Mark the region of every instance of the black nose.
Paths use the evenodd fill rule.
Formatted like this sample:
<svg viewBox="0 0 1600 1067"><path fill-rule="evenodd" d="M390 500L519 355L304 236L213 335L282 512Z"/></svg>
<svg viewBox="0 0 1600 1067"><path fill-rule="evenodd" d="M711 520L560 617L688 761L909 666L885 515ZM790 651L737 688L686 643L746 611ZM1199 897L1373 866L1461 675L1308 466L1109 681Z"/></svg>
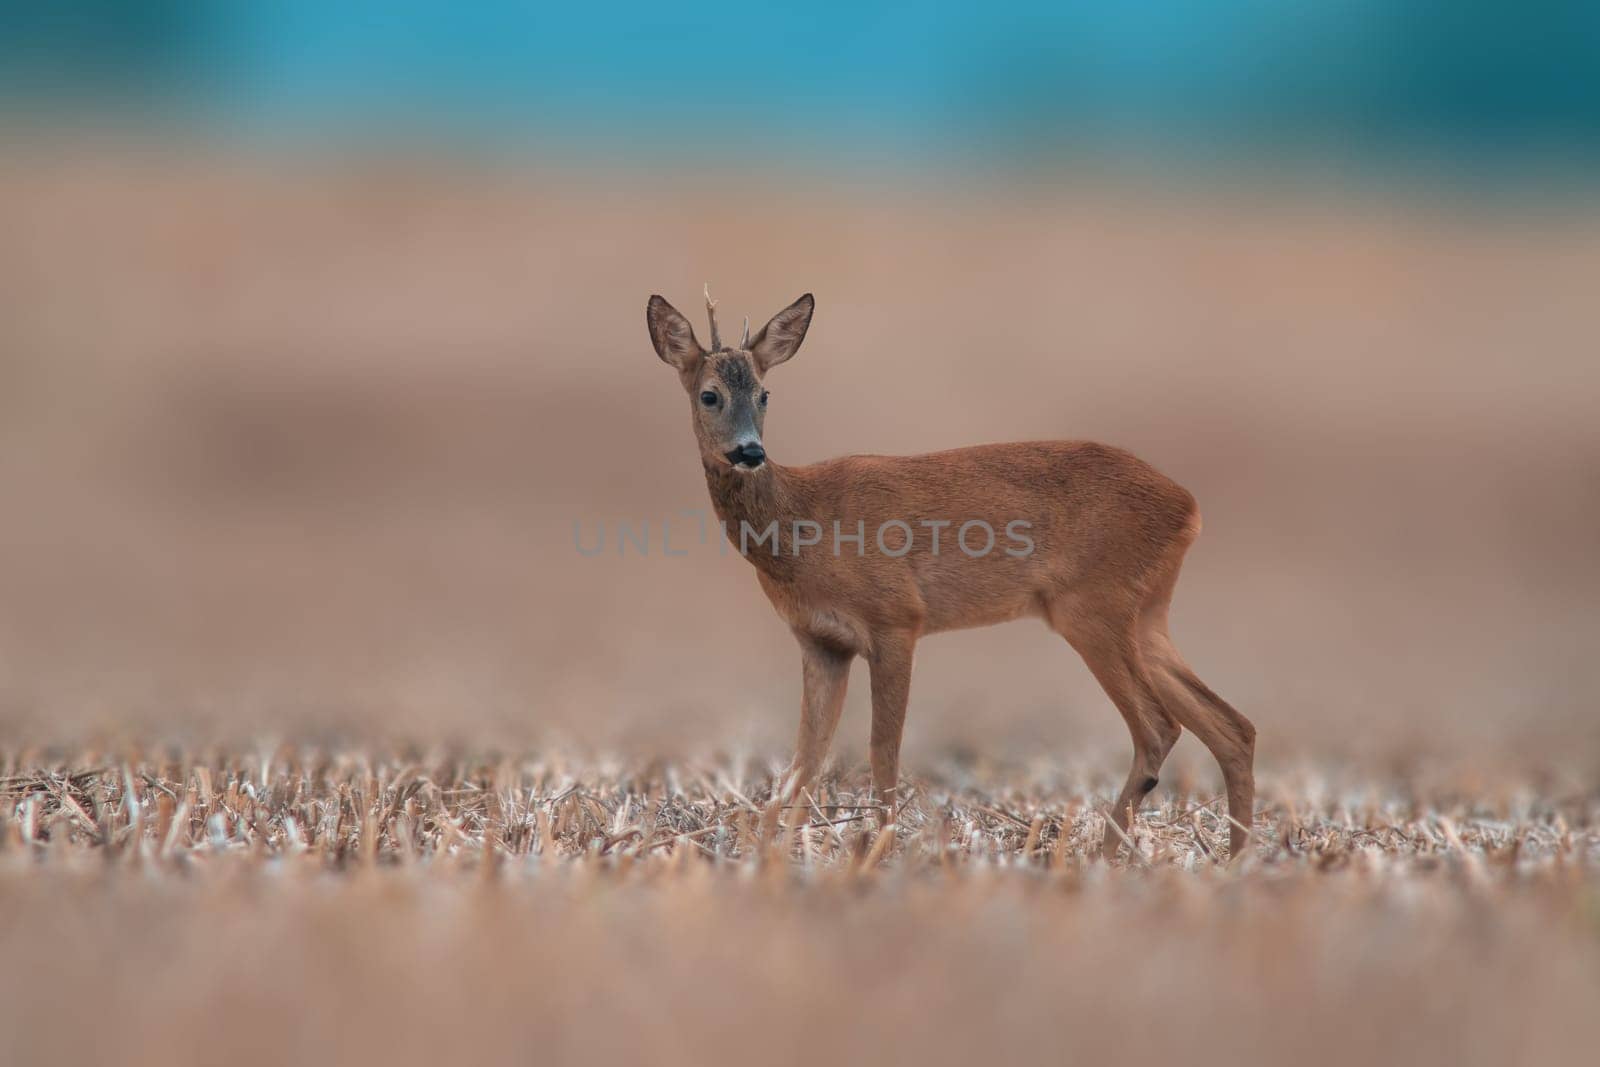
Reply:
<svg viewBox="0 0 1600 1067"><path fill-rule="evenodd" d="M765 452L760 444L747 444L729 451L726 455L730 463L736 466L742 466L753 468L762 464L765 459Z"/></svg>

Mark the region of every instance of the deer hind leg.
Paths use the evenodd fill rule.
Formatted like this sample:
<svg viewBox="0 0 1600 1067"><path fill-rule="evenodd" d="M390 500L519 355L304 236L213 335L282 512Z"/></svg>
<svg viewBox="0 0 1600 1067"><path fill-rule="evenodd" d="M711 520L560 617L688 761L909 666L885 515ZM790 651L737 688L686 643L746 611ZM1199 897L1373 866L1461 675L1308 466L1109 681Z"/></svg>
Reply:
<svg viewBox="0 0 1600 1067"><path fill-rule="evenodd" d="M1078 652L1123 717L1131 735L1134 757L1126 782L1112 808L1102 843L1102 854L1108 858L1116 856L1132 818L1157 784L1161 767L1181 733L1180 725L1168 712L1147 673L1132 622L1110 626L1101 616L1087 622L1066 603L1053 604L1049 615L1050 623Z"/></svg>
<svg viewBox="0 0 1600 1067"><path fill-rule="evenodd" d="M1196 735L1217 760L1224 778L1230 818L1230 859L1241 857L1248 842L1248 828L1252 826L1254 790L1253 765L1256 730L1251 722L1203 683L1174 648L1167 631L1167 614L1182 555L1175 560L1165 581L1159 584L1140 616L1140 638L1150 678L1164 707L1173 718Z"/></svg>
<svg viewBox="0 0 1600 1067"><path fill-rule="evenodd" d="M1251 722L1205 685L1179 654L1166 630L1166 618L1192 534L1175 548L1139 614L1139 640L1150 680L1167 713L1208 748L1222 770L1222 784L1227 790L1227 813L1232 821L1227 834L1227 852L1232 860L1244 855L1256 806L1256 730Z"/></svg>
<svg viewBox="0 0 1600 1067"><path fill-rule="evenodd" d="M830 647L807 638L801 638L803 681L802 708L794 758L783 778L778 793L779 803L788 806L802 799L802 793L814 780L827 754L842 711L852 658L851 653ZM800 811L799 818L803 821L806 813Z"/></svg>
<svg viewBox="0 0 1600 1067"><path fill-rule="evenodd" d="M1211 752L1221 768L1228 799L1230 859L1235 859L1244 854L1253 820L1254 781L1253 766L1256 731L1251 722L1203 683L1178 654L1165 633L1152 634L1147 641L1152 677L1164 705L1182 725L1192 731Z"/></svg>

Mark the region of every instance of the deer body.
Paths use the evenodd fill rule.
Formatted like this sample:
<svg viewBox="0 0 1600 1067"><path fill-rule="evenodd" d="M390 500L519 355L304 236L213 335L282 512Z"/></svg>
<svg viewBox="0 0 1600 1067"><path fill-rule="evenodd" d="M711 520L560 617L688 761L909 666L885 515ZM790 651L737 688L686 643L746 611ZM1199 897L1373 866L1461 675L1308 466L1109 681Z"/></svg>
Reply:
<svg viewBox="0 0 1600 1067"><path fill-rule="evenodd" d="M993 444L909 457L853 456L792 468L767 461L760 438L767 395L761 384L767 370L795 354L810 322L812 303L808 295L775 317L752 342L724 349L712 319L713 348L701 349L685 319L658 296L651 299L647 321L659 355L677 369L691 397L708 491L726 533L756 569L762 589L800 642L804 691L796 753L780 791L786 803L795 799L820 770L839 719L851 662L857 655L869 661L873 704L870 750L875 790L893 813L914 646L926 634L1038 616L1077 650L1124 717L1133 738L1134 762L1111 816L1102 848L1113 853L1130 817L1157 783L1159 768L1185 726L1219 759L1229 797L1231 853L1241 854L1252 815L1254 730L1249 721L1209 690L1179 656L1167 633L1167 611L1184 554L1200 530L1199 512L1190 493L1128 452L1088 441Z"/></svg>
<svg viewBox="0 0 1600 1067"><path fill-rule="evenodd" d="M715 511L735 545L741 530L761 530L778 521L778 543L744 547L776 609L798 630L809 631L808 611L850 622L854 650L868 653L871 634L885 627L912 627L922 634L989 625L1029 615L1047 617L1049 605L1064 593L1096 584L1140 584L1168 546L1191 536L1197 515L1190 495L1130 454L1086 441L988 445L910 457L853 456L801 467L784 467L770 461L748 474L709 464L705 472ZM828 517L817 545L795 545L793 519ZM883 539L892 556L880 550L876 532L897 520L910 529L886 529ZM964 540L978 558L963 549L960 530L973 521L984 524ZM1007 539L1005 530L1021 520L1015 528L1025 540ZM1139 537L1113 536L1137 528ZM837 542L830 522L841 523Z"/></svg>

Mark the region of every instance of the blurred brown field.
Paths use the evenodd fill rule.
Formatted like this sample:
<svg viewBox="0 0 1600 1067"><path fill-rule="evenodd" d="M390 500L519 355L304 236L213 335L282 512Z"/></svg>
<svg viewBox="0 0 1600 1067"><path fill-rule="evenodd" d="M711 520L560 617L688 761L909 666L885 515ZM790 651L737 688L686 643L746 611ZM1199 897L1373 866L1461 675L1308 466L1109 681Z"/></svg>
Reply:
<svg viewBox="0 0 1600 1067"><path fill-rule="evenodd" d="M1095 172L935 179L725 170L640 173L397 152L333 157L17 139L0 151L0 1058L0 1062L567 1061L816 1063L836 1059L1518 1063L1581 1059L1596 1043L1600 625L1600 369L1600 202L1589 194L1470 193L1256 173L1162 181ZM1206 519L1173 608L1174 638L1207 681L1257 723L1262 787L1252 856L1222 869L1215 765L1185 739L1119 867L1090 855L1127 757L1120 718L1067 647L1036 622L936 637L918 657L903 767L913 798L897 837L877 836L860 812L865 689L859 678L812 823L765 835L756 818L792 735L800 685L794 646L741 560L693 537L705 495L679 385L649 349L642 309L653 291L696 313L708 281L728 322L763 319L808 289L819 307L803 352L771 377L768 451L781 462L1076 436L1128 446L1196 492ZM650 523L650 552L616 548L620 523ZM586 558L573 541L605 527L608 550ZM662 552L663 522L687 556Z"/></svg>
<svg viewBox="0 0 1600 1067"><path fill-rule="evenodd" d="M1085 437L1130 447L1195 491L1206 519L1174 607L1175 636L1205 678L1260 725L1262 760L1352 753L1596 764L1600 411L1594 340L1600 333L1600 211L1581 193L1543 199L1246 175L1181 182L1054 174L969 184L735 172L585 175L555 167L398 153L335 158L18 142L0 165L0 481L8 507L0 544L1 724L34 740L129 728L231 735L312 729L523 742L552 737L630 751L786 744L798 695L793 645L740 560L699 546L683 559L659 551L664 520L680 545L706 502L679 387L648 347L641 309L652 291L692 309L709 281L727 317L763 318L808 289L820 307L802 357L774 374L768 445L780 462L805 462L847 452L915 452L991 440ZM1039 625L1021 623L927 641L914 685L907 764L951 748L1070 754L1125 744L1118 718L1070 651ZM616 523L651 523L652 553L616 552ZM843 734L847 753L861 750L863 686L856 686ZM600 558L575 551L575 526L613 538Z"/></svg>

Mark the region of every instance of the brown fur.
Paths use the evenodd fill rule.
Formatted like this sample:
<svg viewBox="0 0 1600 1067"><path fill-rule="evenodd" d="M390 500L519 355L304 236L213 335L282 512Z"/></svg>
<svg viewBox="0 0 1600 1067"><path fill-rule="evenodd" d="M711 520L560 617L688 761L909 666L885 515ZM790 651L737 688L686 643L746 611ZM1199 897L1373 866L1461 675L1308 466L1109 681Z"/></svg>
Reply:
<svg viewBox="0 0 1600 1067"><path fill-rule="evenodd" d="M1078 441L992 444L909 457L851 456L793 468L767 461L751 471L730 464L728 450L764 426L761 378L798 349L812 314L809 294L777 316L748 349L701 350L686 320L658 296L651 299L648 323L659 355L676 368L690 397L705 475L714 508L736 546L746 526L758 534L777 521L779 540L746 547L762 588L802 645L804 693L796 755L784 782L784 800L793 801L820 770L840 715L850 661L860 655L870 663L873 707L870 753L875 788L892 814L898 781L898 758L915 644L922 635L1034 616L1042 619L1077 650L1126 720L1133 740L1134 764L1111 813L1103 848L1113 853L1130 818L1156 784L1161 764L1185 727L1210 749L1222 768L1229 800L1231 854L1242 854L1252 816L1254 727L1199 680L1173 647L1167 631L1168 608L1185 552L1200 531L1199 511L1191 494L1133 455L1106 445ZM993 550L974 559L956 541L962 523L984 520L997 534ZM880 551L875 532L890 519L910 524L912 548L899 558ZM1007 523L1025 520L1032 553L1008 555ZM795 519L821 523L821 543L807 546L793 536ZM864 545L834 540L833 521L845 536L864 531ZM883 545L898 553L904 531L890 529ZM943 522L938 553L925 522ZM717 407L701 403L707 388L718 391ZM967 543L976 551L985 541L976 529ZM727 395L735 382L746 382L745 395Z"/></svg>

